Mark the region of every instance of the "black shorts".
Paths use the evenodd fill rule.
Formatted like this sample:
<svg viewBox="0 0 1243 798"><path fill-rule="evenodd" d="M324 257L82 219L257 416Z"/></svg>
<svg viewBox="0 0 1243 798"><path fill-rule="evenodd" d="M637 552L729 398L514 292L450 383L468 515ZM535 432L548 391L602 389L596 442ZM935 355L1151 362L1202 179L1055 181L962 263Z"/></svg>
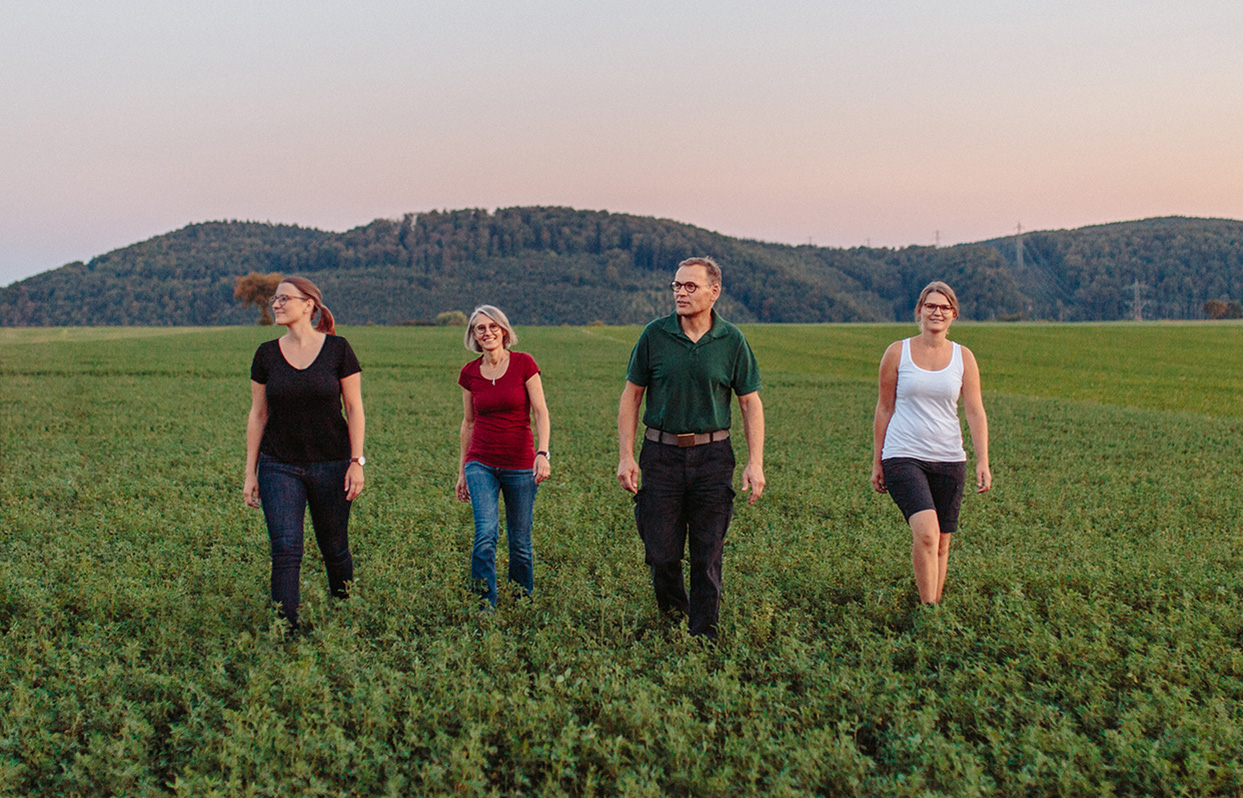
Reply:
<svg viewBox="0 0 1243 798"><path fill-rule="evenodd" d="M908 521L913 514L926 510L936 510L941 534L951 534L956 531L965 482L966 462L929 462L911 458L899 457L882 460L882 468L886 489Z"/></svg>

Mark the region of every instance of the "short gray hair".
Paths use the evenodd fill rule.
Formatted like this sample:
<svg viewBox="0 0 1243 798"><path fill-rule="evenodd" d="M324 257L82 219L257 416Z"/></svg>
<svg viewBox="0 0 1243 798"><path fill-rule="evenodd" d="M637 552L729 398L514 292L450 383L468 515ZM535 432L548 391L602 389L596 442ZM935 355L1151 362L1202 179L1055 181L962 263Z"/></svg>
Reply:
<svg viewBox="0 0 1243 798"><path fill-rule="evenodd" d="M713 258L709 256L701 256L686 259L677 265L679 269L685 267L700 266L706 269L709 279L712 284L720 284L722 281L722 272L721 268Z"/></svg>
<svg viewBox="0 0 1243 798"><path fill-rule="evenodd" d="M477 353L482 353L482 349L474 335L474 328L477 317L481 315L487 316L498 324L503 329L503 344L505 349L509 349L517 343L517 335L504 312L492 305L480 305L474 309L469 318L465 335L464 343L467 350Z"/></svg>

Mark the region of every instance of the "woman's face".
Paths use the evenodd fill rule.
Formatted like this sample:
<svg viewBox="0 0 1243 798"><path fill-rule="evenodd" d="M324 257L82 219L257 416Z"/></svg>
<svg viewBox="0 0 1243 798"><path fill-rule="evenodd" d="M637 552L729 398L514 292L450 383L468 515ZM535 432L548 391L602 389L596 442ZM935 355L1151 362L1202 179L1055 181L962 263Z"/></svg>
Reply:
<svg viewBox="0 0 1243 798"><path fill-rule="evenodd" d="M957 316L957 312L952 306L948 298L942 293L933 291L926 296L920 307L920 320L921 328L935 330L947 328Z"/></svg>
<svg viewBox="0 0 1243 798"><path fill-rule="evenodd" d="M485 352L503 348L506 336L504 328L494 320L483 313L479 313L475 318L472 331L476 341Z"/></svg>
<svg viewBox="0 0 1243 798"><path fill-rule="evenodd" d="M304 316L309 319L314 312L314 301L301 292L291 283L282 282L278 286L272 300L272 307L275 323L288 326L301 320Z"/></svg>

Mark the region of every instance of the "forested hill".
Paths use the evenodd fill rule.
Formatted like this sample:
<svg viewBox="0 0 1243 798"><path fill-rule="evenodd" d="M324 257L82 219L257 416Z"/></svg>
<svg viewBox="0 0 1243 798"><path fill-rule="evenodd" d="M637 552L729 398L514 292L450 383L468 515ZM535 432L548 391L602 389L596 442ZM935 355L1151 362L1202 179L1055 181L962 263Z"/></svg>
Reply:
<svg viewBox="0 0 1243 798"><path fill-rule="evenodd" d="M253 323L258 312L239 307L232 294L235 278L251 271L306 275L317 281L342 324L397 323L431 319L445 310L467 311L483 302L500 305L519 324L641 323L672 310L667 284L678 261L693 255L713 254L725 268L725 294L719 306L726 317L741 322L889 321L909 318L919 289L931 279L945 279L958 290L965 319L1058 318L1084 321L1129 318L1137 290L1147 318L1201 318L1206 299L1239 299L1243 294L1243 221L1169 218L1022 235L1022 263L1015 237L955 247L860 248L844 249L783 245L738 239L669 220L553 207L413 213L400 220L381 219L341 234L294 226L232 221L196 224L98 257L87 263L76 262L0 289L0 325L209 325Z"/></svg>
<svg viewBox="0 0 1243 798"><path fill-rule="evenodd" d="M1132 318L1137 297L1145 319L1203 319L1205 301L1217 299L1237 302L1243 298L1243 222L1235 220L1176 217L1166 217L1064 230L1035 232L982 242L1001 253L1020 293L1025 297L1024 314L1038 319L1105 320Z"/></svg>

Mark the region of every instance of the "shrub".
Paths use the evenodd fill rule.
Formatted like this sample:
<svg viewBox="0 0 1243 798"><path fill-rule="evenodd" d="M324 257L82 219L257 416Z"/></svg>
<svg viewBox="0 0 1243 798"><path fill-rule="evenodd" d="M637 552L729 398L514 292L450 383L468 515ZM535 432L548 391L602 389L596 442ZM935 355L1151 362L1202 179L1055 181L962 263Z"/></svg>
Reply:
<svg viewBox="0 0 1243 798"><path fill-rule="evenodd" d="M440 313L435 318L436 326L463 326L467 324L468 320L466 314L459 310L453 310Z"/></svg>

